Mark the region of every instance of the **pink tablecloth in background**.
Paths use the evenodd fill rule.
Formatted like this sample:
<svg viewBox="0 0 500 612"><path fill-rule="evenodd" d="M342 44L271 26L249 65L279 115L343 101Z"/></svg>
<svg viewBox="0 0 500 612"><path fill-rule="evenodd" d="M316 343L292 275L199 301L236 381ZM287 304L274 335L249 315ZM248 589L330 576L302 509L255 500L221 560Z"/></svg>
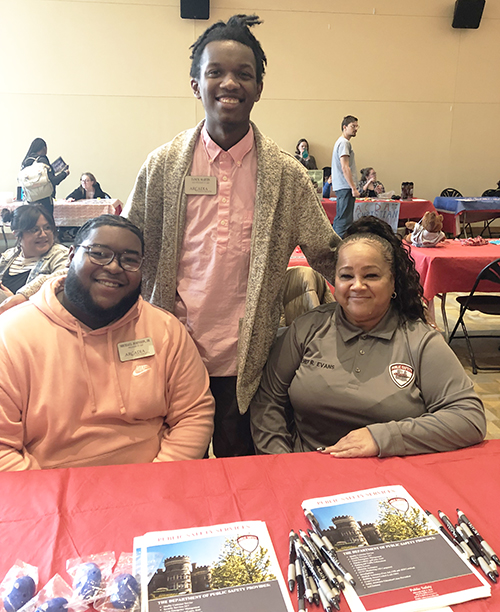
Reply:
<svg viewBox="0 0 500 612"><path fill-rule="evenodd" d="M479 272L489 263L500 256L500 245L489 244L484 246L464 246L457 240L447 240L434 248L410 247L412 256L415 261L416 268L420 275L425 297L430 300L439 293L460 292L469 292ZM482 291L500 292L500 285L493 283L484 283L481 287Z"/></svg>

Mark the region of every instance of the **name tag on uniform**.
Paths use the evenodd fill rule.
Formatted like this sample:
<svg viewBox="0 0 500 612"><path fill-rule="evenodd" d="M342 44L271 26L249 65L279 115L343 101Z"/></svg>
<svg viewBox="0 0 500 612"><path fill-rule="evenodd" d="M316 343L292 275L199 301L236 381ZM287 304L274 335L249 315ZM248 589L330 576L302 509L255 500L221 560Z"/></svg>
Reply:
<svg viewBox="0 0 500 612"><path fill-rule="evenodd" d="M124 362L151 356L155 354L154 346L151 337L119 343L117 344L120 361Z"/></svg>
<svg viewBox="0 0 500 612"><path fill-rule="evenodd" d="M184 190L187 195L217 195L217 178L214 176L187 176L185 179Z"/></svg>

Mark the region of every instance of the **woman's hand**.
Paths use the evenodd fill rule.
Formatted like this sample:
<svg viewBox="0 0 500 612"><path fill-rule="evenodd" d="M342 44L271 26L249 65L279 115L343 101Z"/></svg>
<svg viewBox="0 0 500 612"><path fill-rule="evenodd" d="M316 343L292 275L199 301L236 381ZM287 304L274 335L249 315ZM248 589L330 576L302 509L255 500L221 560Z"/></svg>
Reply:
<svg viewBox="0 0 500 612"><path fill-rule="evenodd" d="M10 294L12 295L0 303L0 314L13 307L27 301L27 298L21 294L14 294L16 295Z"/></svg>
<svg viewBox="0 0 500 612"><path fill-rule="evenodd" d="M371 457L379 455L379 448L368 428L364 427L350 432L338 441L335 445L322 449L322 453L331 455L338 458L348 458Z"/></svg>
<svg viewBox="0 0 500 612"><path fill-rule="evenodd" d="M383 191L383 186L380 184L375 187L375 190L377 194L381 194Z"/></svg>
<svg viewBox="0 0 500 612"><path fill-rule="evenodd" d="M0 289L4 292L7 297L10 297L14 295L14 293L1 283L0 284Z"/></svg>

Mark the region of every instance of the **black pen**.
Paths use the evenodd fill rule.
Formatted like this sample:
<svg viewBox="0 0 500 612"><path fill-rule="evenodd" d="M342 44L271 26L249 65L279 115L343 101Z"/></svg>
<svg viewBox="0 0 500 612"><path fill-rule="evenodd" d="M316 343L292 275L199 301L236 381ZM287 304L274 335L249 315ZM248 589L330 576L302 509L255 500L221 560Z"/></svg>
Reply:
<svg viewBox="0 0 500 612"><path fill-rule="evenodd" d="M321 538L313 532L309 532L311 539L320 549L324 557L330 565L335 575L335 586L343 590L345 587L344 577L338 566L340 564L335 561L330 555L330 550L333 551L333 547L329 541L325 536ZM328 542L329 548L327 545Z"/></svg>
<svg viewBox="0 0 500 612"><path fill-rule="evenodd" d="M430 511L425 510L426 515L430 521L462 554L465 554L465 551L461 548L459 544L451 535L446 529Z"/></svg>
<svg viewBox="0 0 500 612"><path fill-rule="evenodd" d="M329 562L339 571L345 581L346 580L355 586L356 582L349 572L343 568L338 558L332 543L330 541L323 533L316 518L310 510L306 510L306 516L317 536L321 539L322 545L321 550L325 555ZM344 588L343 583L339 581L340 588Z"/></svg>
<svg viewBox="0 0 500 612"><path fill-rule="evenodd" d="M331 585L334 584L335 591L331 589L335 596L339 595L338 591L336 592L335 584L337 583L335 575L329 565L325 562L321 556L321 551L310 537L303 530L299 530L299 533L303 541L308 547L315 561L315 564L320 566L330 582Z"/></svg>
<svg viewBox="0 0 500 612"><path fill-rule="evenodd" d="M295 536L295 532L292 530L289 535L289 555L288 578L288 586L291 593L294 588L296 573L295 564L296 554L294 542Z"/></svg>
<svg viewBox="0 0 500 612"><path fill-rule="evenodd" d="M296 539L297 553L304 562L317 582L319 588L320 588L330 604L337 607L335 597L330 588L327 582L326 576L323 571L322 568L314 565L314 561L311 552L302 544Z"/></svg>
<svg viewBox="0 0 500 612"><path fill-rule="evenodd" d="M318 590L321 603L325 611L326 612L332 612L332 608L327 600L325 596L321 590Z"/></svg>
<svg viewBox="0 0 500 612"><path fill-rule="evenodd" d="M489 545L482 537L474 526L469 520L465 514L457 508L457 514L460 522L465 523L469 528L477 539L478 539L480 544L483 548L490 556L497 565L500 566L500 558L496 554L494 550Z"/></svg>
<svg viewBox="0 0 500 612"><path fill-rule="evenodd" d="M473 541L466 533L463 529L463 524L455 525L457 531L470 547L473 551L478 562L480 568L485 574L492 582L496 583L497 581L495 574L491 569L482 555L480 549L478 552L476 548L477 544L473 543Z"/></svg>
<svg viewBox="0 0 500 612"><path fill-rule="evenodd" d="M313 600L316 606L319 606L320 602L319 592L316 583L312 574L308 573L308 578L309 586L312 592Z"/></svg>
<svg viewBox="0 0 500 612"><path fill-rule="evenodd" d="M479 564L476 557L473 553L470 548L457 531L446 514L439 510L438 511L438 515L441 520L444 524L454 539L457 541L469 560L475 565L478 566Z"/></svg>
<svg viewBox="0 0 500 612"><path fill-rule="evenodd" d="M307 566L302 562L302 572L305 592L304 595L309 604L313 604L313 592L310 586L310 580L311 574Z"/></svg>
<svg viewBox="0 0 500 612"><path fill-rule="evenodd" d="M302 573L302 565L298 554L296 554L295 562L296 578L297 589L298 607L299 611L305 611L305 600L304 598L305 594L304 577ZM296 547L296 540L293 541Z"/></svg>
<svg viewBox="0 0 500 612"><path fill-rule="evenodd" d="M484 560L496 577L500 576L499 575L496 564L486 550L482 547L478 538L474 535L465 522L461 521L459 523L460 527L461 525L462 531L469 537L468 542L475 554L484 558Z"/></svg>
<svg viewBox="0 0 500 612"><path fill-rule="evenodd" d="M315 533L321 538L323 537L323 534L316 518L313 513L309 510L308 509L304 509L304 513Z"/></svg>

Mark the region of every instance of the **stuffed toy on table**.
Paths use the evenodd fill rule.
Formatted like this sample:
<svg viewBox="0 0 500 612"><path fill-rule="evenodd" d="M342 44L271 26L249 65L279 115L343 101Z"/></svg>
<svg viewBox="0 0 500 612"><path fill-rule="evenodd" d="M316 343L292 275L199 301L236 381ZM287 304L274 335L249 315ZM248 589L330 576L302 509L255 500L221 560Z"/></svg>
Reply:
<svg viewBox="0 0 500 612"><path fill-rule="evenodd" d="M442 230L443 224L443 216L434 211L427 211L419 222L410 221L405 223L406 228L411 232L404 237L405 241L416 247L434 247L447 238Z"/></svg>

